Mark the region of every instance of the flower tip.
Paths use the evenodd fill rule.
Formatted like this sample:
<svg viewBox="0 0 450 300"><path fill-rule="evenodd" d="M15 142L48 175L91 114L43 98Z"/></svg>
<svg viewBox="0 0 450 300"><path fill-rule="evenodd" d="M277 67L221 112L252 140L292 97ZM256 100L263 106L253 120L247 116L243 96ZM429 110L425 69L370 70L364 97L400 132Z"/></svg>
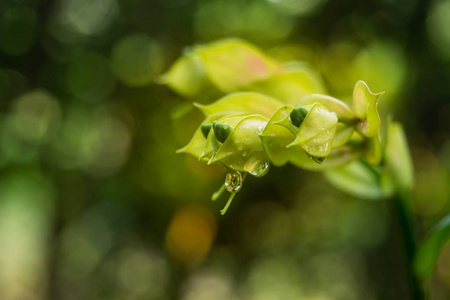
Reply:
<svg viewBox="0 0 450 300"><path fill-rule="evenodd" d="M185 147L183 147L179 149L177 149L175 153L177 154L182 153L186 153L187 149L186 145Z"/></svg>

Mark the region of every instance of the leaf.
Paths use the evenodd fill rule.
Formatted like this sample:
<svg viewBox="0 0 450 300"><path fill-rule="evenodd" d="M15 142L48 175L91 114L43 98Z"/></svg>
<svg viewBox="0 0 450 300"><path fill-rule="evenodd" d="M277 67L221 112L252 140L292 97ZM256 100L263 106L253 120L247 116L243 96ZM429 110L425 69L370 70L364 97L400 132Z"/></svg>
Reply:
<svg viewBox="0 0 450 300"><path fill-rule="evenodd" d="M207 116L215 113L227 111L231 112L253 114L259 114L269 118L279 107L283 105L281 102L273 98L259 93L249 92L238 92L226 96L209 105L203 105L196 103L193 104L200 109Z"/></svg>
<svg viewBox="0 0 450 300"><path fill-rule="evenodd" d="M387 141L385 151L385 168L384 173L391 182L395 190L401 192L408 191L411 189L413 182L413 167L406 138L401 124L392 121L388 121Z"/></svg>
<svg viewBox="0 0 450 300"><path fill-rule="evenodd" d="M300 146L309 156L320 158L325 158L330 154L335 133L338 121L336 114L327 110L323 105L316 103L312 107L300 127L297 135L294 141L286 147Z"/></svg>
<svg viewBox="0 0 450 300"><path fill-rule="evenodd" d="M198 54L192 52L185 55L178 59L166 73L161 76L160 83L165 84L184 97L194 97L207 87L210 83L208 82L201 58Z"/></svg>
<svg viewBox="0 0 450 300"><path fill-rule="evenodd" d="M237 92L241 87L246 86L255 81L264 79L281 72L281 65L277 62L264 54L258 49L252 45L244 41L237 39L225 39L202 47L198 47L194 50L201 56L204 68L208 78L218 89L225 93Z"/></svg>
<svg viewBox="0 0 450 300"><path fill-rule="evenodd" d="M419 248L416 255L414 262L414 268L417 276L423 280L427 279L432 275L434 270L441 251L443 247L450 239L450 215L448 215L438 223L432 230L426 239Z"/></svg>
<svg viewBox="0 0 450 300"><path fill-rule="evenodd" d="M279 99L286 104L293 105L302 97L316 93L325 93L326 91L319 75L314 72L309 68L304 68L282 74L275 75L263 80L258 81L253 83L246 88L247 89L263 93Z"/></svg>
<svg viewBox="0 0 450 300"><path fill-rule="evenodd" d="M316 94L303 97L296 103L295 107L301 107L314 104L315 103L319 103L329 110L347 118L352 119L356 116L354 114L351 110L345 103L335 98L328 96Z"/></svg>
<svg viewBox="0 0 450 300"><path fill-rule="evenodd" d="M384 92L376 93L378 94L372 93L366 83L362 81L358 81L354 87L353 96L353 108L355 115L360 121L358 124L359 130L367 137L372 137L376 135L379 129L380 125L380 118L377 109L378 104L377 101L380 96L384 94Z"/></svg>
<svg viewBox="0 0 450 300"><path fill-rule="evenodd" d="M382 199L382 191L378 179L379 175L372 171L360 161L355 161L347 165L338 168L327 170L324 173L325 178L336 188L346 193L355 197L370 200L378 200Z"/></svg>
<svg viewBox="0 0 450 300"><path fill-rule="evenodd" d="M262 130L266 125L268 120L262 116L258 115L252 115L242 118L234 128L230 135L216 152L207 164L215 163L219 163L230 169L237 171L246 172L258 177L266 174L269 166L269 160L267 156L261 140L259 136Z"/></svg>

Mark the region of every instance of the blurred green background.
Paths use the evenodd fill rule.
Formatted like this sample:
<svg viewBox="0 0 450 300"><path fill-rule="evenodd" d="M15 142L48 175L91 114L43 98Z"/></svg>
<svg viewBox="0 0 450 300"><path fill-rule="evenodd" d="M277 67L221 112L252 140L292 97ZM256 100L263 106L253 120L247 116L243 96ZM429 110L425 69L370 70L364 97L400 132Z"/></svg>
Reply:
<svg viewBox="0 0 450 300"><path fill-rule="evenodd" d="M226 215L219 216L224 201L210 202L210 195L224 182L224 171L174 152L187 142L201 119L201 114L189 109L193 99L185 100L158 82L158 78L182 53L185 46L208 42L225 37L240 37L254 43L281 61L303 60L323 74L330 95L349 100L355 81L364 79L375 92L386 90L379 107L404 124L414 158L416 183L412 197L417 229L422 236L450 210L450 1L389 0L343 1L307 0L0 0L0 299L11 300L66 299L299 300L408 299L402 242L386 203L357 200L333 189L320 175L291 167L273 168L265 178L249 178ZM449 242L440 255L435 275L427 285L433 299L450 299L450 246ZM215 101L207 95L201 101Z"/></svg>

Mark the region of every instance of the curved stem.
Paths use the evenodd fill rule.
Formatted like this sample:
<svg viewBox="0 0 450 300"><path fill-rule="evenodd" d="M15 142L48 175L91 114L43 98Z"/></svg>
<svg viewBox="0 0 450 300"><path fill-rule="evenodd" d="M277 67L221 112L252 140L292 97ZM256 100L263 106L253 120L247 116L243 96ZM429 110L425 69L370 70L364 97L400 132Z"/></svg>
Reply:
<svg viewBox="0 0 450 300"><path fill-rule="evenodd" d="M224 208L220 211L222 216L223 215L224 215L228 209L233 199L236 194L237 193L231 193L231 194Z"/></svg>

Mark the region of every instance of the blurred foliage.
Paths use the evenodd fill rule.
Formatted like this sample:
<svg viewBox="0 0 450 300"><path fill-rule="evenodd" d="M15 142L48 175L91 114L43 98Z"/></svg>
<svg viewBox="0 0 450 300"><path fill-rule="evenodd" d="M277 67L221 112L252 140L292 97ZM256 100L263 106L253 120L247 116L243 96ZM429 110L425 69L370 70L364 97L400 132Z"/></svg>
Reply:
<svg viewBox="0 0 450 300"><path fill-rule="evenodd" d="M273 168L264 179L246 179L246 188L225 217L218 214L221 204L209 201L210 195L223 180L223 171L174 152L188 141L203 118L187 101L160 84L161 76L185 50L185 45L203 45L220 38L237 37L258 45L281 62L302 61L301 70L318 70L322 88L330 95L345 100L351 100L354 83L361 78L375 91L385 90L380 104L382 121L389 110L404 126L415 170L415 183L412 194L414 214L421 238L450 211L450 88L449 37L450 4L449 0L413 1L239 0L1 0L0 9L0 299L284 299L326 300L379 299L408 299L407 286L401 275L404 267L399 233L389 214L386 202L358 200L335 190L316 173L301 171L293 167ZM427 283L431 299L448 299L450 295L450 244L446 243L441 252L436 254L437 268ZM193 101L208 104L224 95L221 88L210 87ZM248 90L271 89L262 81Z"/></svg>

